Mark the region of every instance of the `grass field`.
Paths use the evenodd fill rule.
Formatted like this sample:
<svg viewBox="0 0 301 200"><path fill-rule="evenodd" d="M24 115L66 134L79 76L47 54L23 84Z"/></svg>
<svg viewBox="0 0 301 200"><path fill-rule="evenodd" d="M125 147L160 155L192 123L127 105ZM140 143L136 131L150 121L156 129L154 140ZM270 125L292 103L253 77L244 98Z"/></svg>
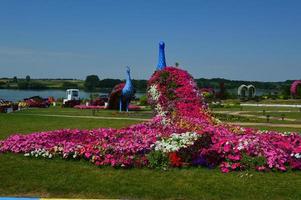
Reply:
<svg viewBox="0 0 301 200"><path fill-rule="evenodd" d="M82 116L89 116L112 117L133 118L137 118L148 119L152 117L152 111L145 109L147 110L139 111L133 111L128 113L124 112L120 113L119 111L105 110L103 110L95 111L94 116L92 110L85 109L87 110L82 110L71 108L66 108L62 109L59 107L51 107L47 109L33 109L23 110L19 112L13 113L13 114L17 115L28 114L32 114L53 115L61 115Z"/></svg>
<svg viewBox="0 0 301 200"><path fill-rule="evenodd" d="M253 171L249 172L238 172L223 174L217 169L196 168L174 169L165 171L146 169L116 169L109 167L99 168L86 161L63 160L58 158L51 160L31 158L13 154L0 154L0 196L31 196L54 197L105 198L163 199L301 199L301 172L290 171L283 173L277 172L261 173ZM66 128L90 129L102 127L114 127L118 128L141 122L130 120L132 118L146 119L151 117L151 111L146 111L120 114L114 111L102 111L96 112L95 116L104 117L122 117L127 119L114 119L78 118L78 116L92 116L91 110L84 111L72 109L49 108L51 109L34 109L8 114L0 114L0 140L12 134L17 133L25 134L37 131L42 131ZM44 115L67 115L72 117L65 118L53 116L42 116ZM282 128L272 127L272 129L286 130L290 128ZM270 127L259 127L264 130Z"/></svg>
<svg viewBox="0 0 301 200"><path fill-rule="evenodd" d="M300 120L301 122L301 112L299 111L293 111L285 112L287 111L273 112L274 111L265 112L265 115L263 114L264 113L260 111L258 112L246 112L246 114L258 115L259 116L263 116L268 115L267 114L273 117L275 117L282 118L280 117L284 116L284 118L288 118Z"/></svg>

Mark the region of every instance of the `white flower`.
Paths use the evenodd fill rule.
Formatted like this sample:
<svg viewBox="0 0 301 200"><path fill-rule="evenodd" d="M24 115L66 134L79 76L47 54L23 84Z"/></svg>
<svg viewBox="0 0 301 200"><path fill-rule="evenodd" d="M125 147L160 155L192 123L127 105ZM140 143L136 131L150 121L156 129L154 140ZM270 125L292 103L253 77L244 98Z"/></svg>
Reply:
<svg viewBox="0 0 301 200"><path fill-rule="evenodd" d="M158 100L160 96L160 94L157 88L157 85L151 85L148 91L148 93L149 93L152 100L157 101L158 101Z"/></svg>
<svg viewBox="0 0 301 200"><path fill-rule="evenodd" d="M157 141L153 146L156 151L161 151L165 153L167 153L177 151L181 148L186 148L189 146L194 144L194 140L195 141L201 136L194 132L187 132L185 133L178 134L176 133L171 134L171 137L166 139L162 139L161 141Z"/></svg>
<svg viewBox="0 0 301 200"><path fill-rule="evenodd" d="M300 159L301 158L301 154L299 153L298 153L294 155L296 157L294 158Z"/></svg>

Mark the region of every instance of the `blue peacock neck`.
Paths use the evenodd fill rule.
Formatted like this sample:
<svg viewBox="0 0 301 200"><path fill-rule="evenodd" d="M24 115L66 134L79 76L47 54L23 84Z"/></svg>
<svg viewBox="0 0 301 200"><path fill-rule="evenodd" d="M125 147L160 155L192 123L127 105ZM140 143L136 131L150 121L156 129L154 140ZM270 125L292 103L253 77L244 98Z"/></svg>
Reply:
<svg viewBox="0 0 301 200"><path fill-rule="evenodd" d="M166 67L165 52L165 44L164 42L160 42L159 45L159 54L158 61L157 70L162 70Z"/></svg>
<svg viewBox="0 0 301 200"><path fill-rule="evenodd" d="M127 92L131 90L132 88L132 82L131 78L130 71L129 67L127 67L127 72L126 70L127 75L126 79L126 83L124 87L123 91L127 91Z"/></svg>

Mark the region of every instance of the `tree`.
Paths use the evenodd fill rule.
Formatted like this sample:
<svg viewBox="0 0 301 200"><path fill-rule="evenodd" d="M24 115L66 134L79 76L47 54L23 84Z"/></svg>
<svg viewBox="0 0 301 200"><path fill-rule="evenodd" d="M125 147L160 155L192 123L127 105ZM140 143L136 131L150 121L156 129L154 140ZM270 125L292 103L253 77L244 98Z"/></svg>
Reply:
<svg viewBox="0 0 301 200"><path fill-rule="evenodd" d="M29 75L26 76L26 80L28 83L31 79Z"/></svg>
<svg viewBox="0 0 301 200"><path fill-rule="evenodd" d="M147 80L135 80L133 79L132 81L135 89L139 91L146 91L147 87Z"/></svg>
<svg viewBox="0 0 301 200"><path fill-rule="evenodd" d="M111 89L116 85L121 83L122 81L119 79L104 79L99 82L99 86L103 89L103 88L107 88Z"/></svg>
<svg viewBox="0 0 301 200"><path fill-rule="evenodd" d="M13 77L13 82L16 83L18 82L18 80L16 76Z"/></svg>
<svg viewBox="0 0 301 200"><path fill-rule="evenodd" d="M95 90L98 85L99 87L99 81L100 81L98 76L96 75L91 75L87 76L85 81L84 84L85 88L89 91L91 91Z"/></svg>

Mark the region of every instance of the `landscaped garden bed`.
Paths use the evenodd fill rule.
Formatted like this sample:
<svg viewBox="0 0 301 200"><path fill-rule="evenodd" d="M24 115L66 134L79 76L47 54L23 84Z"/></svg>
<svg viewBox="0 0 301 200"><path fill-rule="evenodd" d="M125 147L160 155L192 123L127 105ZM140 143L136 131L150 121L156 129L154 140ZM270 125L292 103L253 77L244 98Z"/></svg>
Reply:
<svg viewBox="0 0 301 200"><path fill-rule="evenodd" d="M96 129L91 131L85 130L61 130L23 135L13 135L0 142L0 152L7 152L22 153L27 156L43 157L52 158L58 156L65 158L84 159L88 160L96 165L110 165L116 167L140 167L147 166L165 169L169 167L204 166L211 168L218 166L224 172L253 168L262 171L277 170L284 171L288 169L301 169L301 150L300 146L301 138L297 133L284 134L273 131L264 132L253 129L227 125L212 117L207 105L203 102L196 85L191 77L187 72L177 68L168 67L161 71L156 71L149 81L149 102L152 106L156 115L150 122L134 125L121 129Z"/></svg>

